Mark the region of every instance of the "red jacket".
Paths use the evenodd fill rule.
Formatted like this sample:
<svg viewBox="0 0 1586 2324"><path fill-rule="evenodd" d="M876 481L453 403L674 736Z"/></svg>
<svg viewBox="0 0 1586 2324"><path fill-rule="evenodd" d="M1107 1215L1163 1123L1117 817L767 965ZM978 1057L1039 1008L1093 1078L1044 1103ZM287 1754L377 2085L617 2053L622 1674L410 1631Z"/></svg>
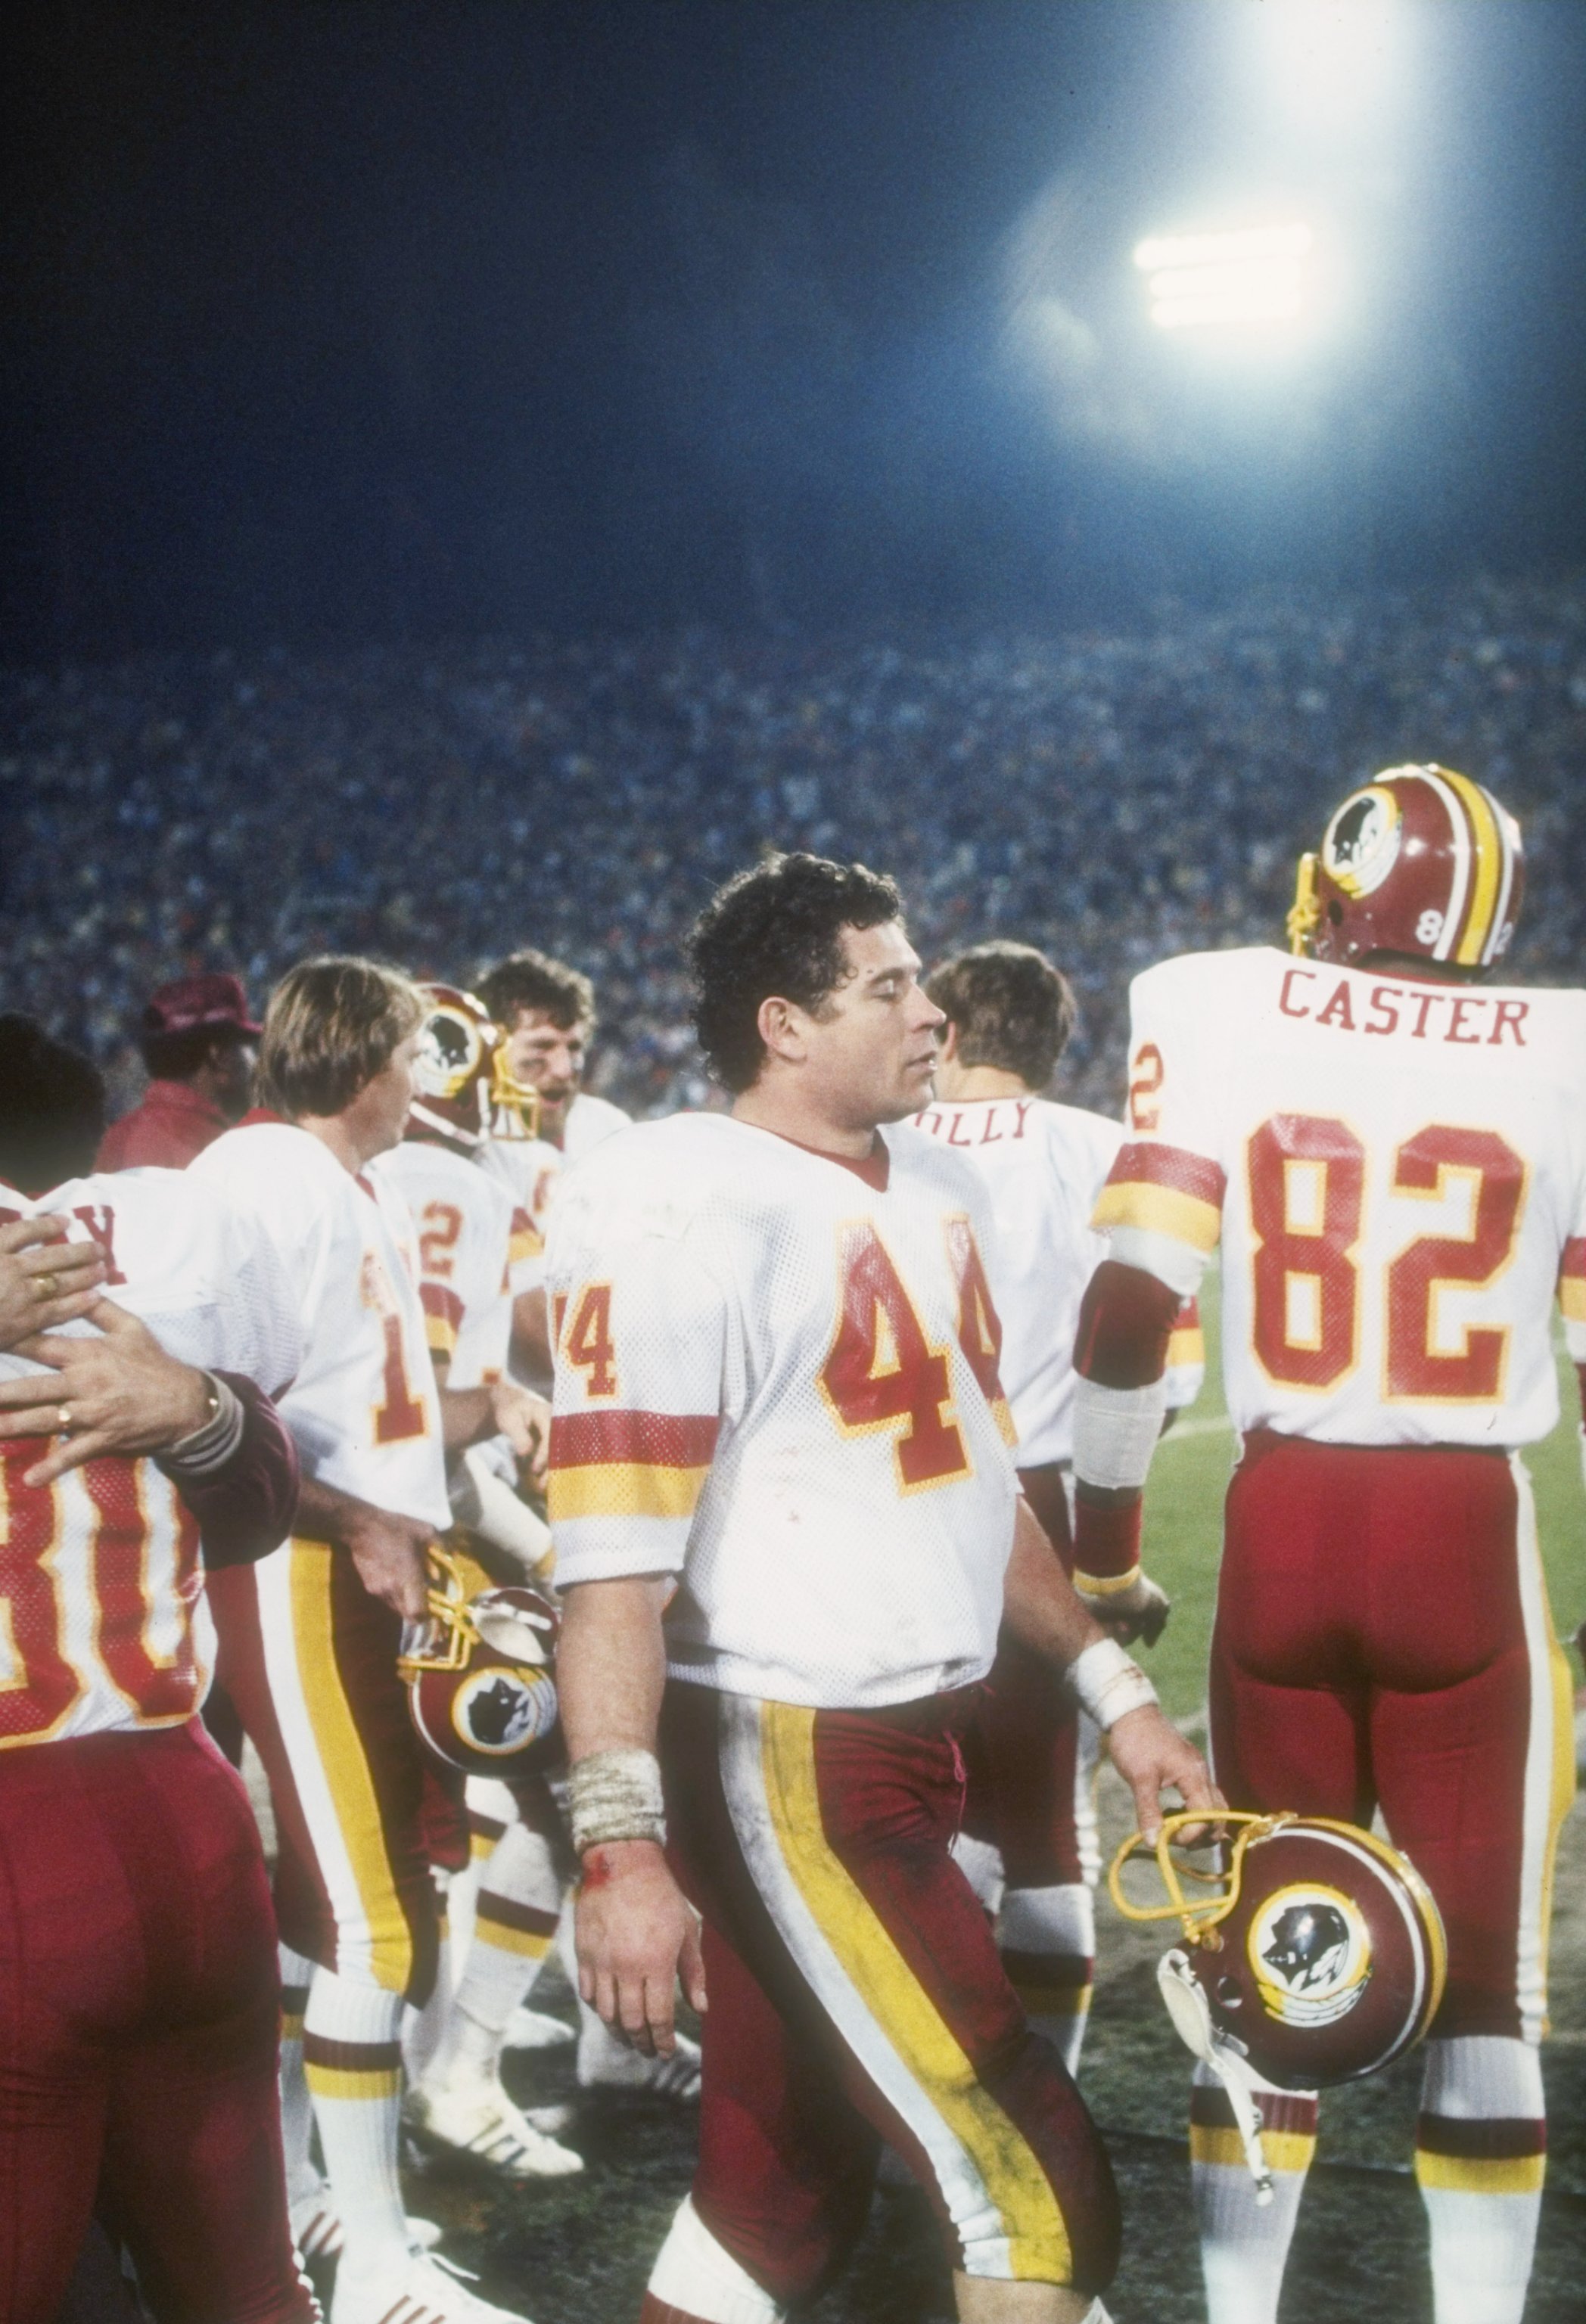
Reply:
<svg viewBox="0 0 1586 2324"><path fill-rule="evenodd" d="M109 1127L99 1148L97 1167L105 1172L147 1166L182 1168L231 1125L219 1107L187 1083L157 1079L151 1082L140 1105Z"/></svg>

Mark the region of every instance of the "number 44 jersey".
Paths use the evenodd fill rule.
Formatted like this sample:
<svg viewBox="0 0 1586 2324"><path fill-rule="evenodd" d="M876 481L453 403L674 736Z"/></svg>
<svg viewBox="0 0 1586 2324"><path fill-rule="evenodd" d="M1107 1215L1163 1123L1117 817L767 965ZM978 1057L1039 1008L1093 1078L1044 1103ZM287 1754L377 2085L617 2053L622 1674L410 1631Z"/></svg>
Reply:
<svg viewBox="0 0 1586 2324"><path fill-rule="evenodd" d="M1234 1425L1351 1444L1422 1443L1511 1446L1542 1438L1559 1415L1550 1318L1557 1293L1573 1359L1586 1361L1586 992L1450 984L1338 967L1264 948L1184 956L1145 972L1132 985L1129 1130L1093 1220L1111 1236L1111 1254L1187 1294L1222 1240L1225 1392Z"/></svg>
<svg viewBox="0 0 1586 2324"><path fill-rule="evenodd" d="M909 1128L889 1129L868 1163L849 1166L736 1120L699 1114L641 1126L610 1140L567 1174L551 1219L548 1259L556 1365L549 1506L561 1585L646 1572L679 1577L666 1628L670 1673L733 1692L830 1709L881 1707L977 1681L991 1667L1017 1492L997 1365L1000 1331L988 1286L986 1192L961 1157Z"/></svg>

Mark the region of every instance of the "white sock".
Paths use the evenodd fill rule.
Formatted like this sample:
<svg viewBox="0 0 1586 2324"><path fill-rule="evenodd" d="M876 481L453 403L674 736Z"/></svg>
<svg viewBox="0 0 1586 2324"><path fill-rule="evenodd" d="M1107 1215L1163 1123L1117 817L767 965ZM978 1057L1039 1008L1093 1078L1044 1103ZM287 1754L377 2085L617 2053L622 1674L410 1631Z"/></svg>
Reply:
<svg viewBox="0 0 1586 2324"><path fill-rule="evenodd" d="M651 2272L647 2291L646 2313L671 2310L692 2324L779 2324L788 2312L755 2282L706 2229L687 2196L678 2209Z"/></svg>
<svg viewBox="0 0 1586 2324"><path fill-rule="evenodd" d="M1094 1929L1093 1899L1088 1886L1075 1882L1038 1888L1009 1888L1003 1898L998 1940L1006 1973L1018 1992L1032 2025L1057 2047L1070 2075L1076 2074L1093 1983Z"/></svg>
<svg viewBox="0 0 1586 2324"><path fill-rule="evenodd" d="M435 1980L429 1997L421 2008L405 2007L401 2033L402 2064L409 2082L421 2079L438 2048L450 2007L452 1992L448 1919L449 1875L433 1872L438 1892L438 1950Z"/></svg>
<svg viewBox="0 0 1586 2324"><path fill-rule="evenodd" d="M279 2072L284 2163L289 2201L296 2201L318 2185L318 2175L311 2161L312 2103L303 2067L303 2017L316 1964L281 1943L279 1950L282 1989Z"/></svg>
<svg viewBox="0 0 1586 2324"><path fill-rule="evenodd" d="M405 2257L410 2247L397 2167L401 2080L400 2032L403 2005L401 1995L362 1984L320 1968L314 1972L305 2020L304 2063L331 2190L343 2227L342 2271L352 2276L373 2272Z"/></svg>
<svg viewBox="0 0 1586 2324"><path fill-rule="evenodd" d="M1428 2041L1415 2167L1430 2225L1436 2324L1519 2324L1526 2300L1539 2218L1545 2168L1545 2105L1538 2052L1520 2039L1480 2035Z"/></svg>
<svg viewBox="0 0 1586 2324"><path fill-rule="evenodd" d="M1003 1862L1000 1848L993 1842L960 1831L952 1845L952 1857L989 1917L994 1920L1001 1904L1004 1887Z"/></svg>
<svg viewBox="0 0 1586 2324"><path fill-rule="evenodd" d="M1315 2148L1316 2094L1284 2092L1261 2083L1257 2093L1263 2117L1262 2144L1273 2181L1273 2200L1259 2206L1229 2099L1218 2078L1204 2065L1196 2065L1192 2091L1190 2147L1209 2324L1276 2324L1284 2272L1305 2181Z"/></svg>
<svg viewBox="0 0 1586 2324"><path fill-rule="evenodd" d="M494 2079L509 2020L532 1987L554 1943L562 1902L562 1888L549 1841L521 1822L509 1826L486 1862L475 1904L474 1940L426 2077L432 2083L466 2078Z"/></svg>

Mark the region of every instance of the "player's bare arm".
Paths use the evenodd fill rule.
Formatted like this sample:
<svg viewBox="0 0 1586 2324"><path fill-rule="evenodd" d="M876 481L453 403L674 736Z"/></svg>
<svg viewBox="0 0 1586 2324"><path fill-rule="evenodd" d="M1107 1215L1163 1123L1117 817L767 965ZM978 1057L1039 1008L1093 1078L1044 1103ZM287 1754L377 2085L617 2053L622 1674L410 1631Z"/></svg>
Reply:
<svg viewBox="0 0 1586 2324"><path fill-rule="evenodd" d="M427 1610L428 1574L425 1554L436 1528L423 1521L379 1508L315 1480L303 1480L296 1527L304 1538L327 1541L349 1551L365 1590L406 1619L420 1619Z"/></svg>
<svg viewBox="0 0 1586 2324"><path fill-rule="evenodd" d="M91 1238L68 1242L69 1221L52 1214L0 1225L0 1350L14 1348L18 1342L89 1313L107 1270L100 1247Z"/></svg>
<svg viewBox="0 0 1586 2324"><path fill-rule="evenodd" d="M679 1978L692 2007L702 2012L706 2005L698 1920L674 1880L658 1839L634 1836L599 1840L585 1849L576 1928L580 1991L607 2023L617 2025L646 2054L669 2054L675 2047L674 1990ZM621 1775L619 1755L642 1755L654 1764L656 1731L666 1674L660 1618L671 1586L668 1576L639 1576L576 1585L567 1593L558 1661L558 1686L576 1799L582 1766L588 1782L597 1758Z"/></svg>
<svg viewBox="0 0 1586 2324"><path fill-rule="evenodd" d="M550 1408L543 1397L511 1380L500 1380L479 1388L454 1389L441 1384L440 1399L445 1449L448 1456L490 1437L503 1434L536 1486L543 1486L547 1462L550 1419Z"/></svg>
<svg viewBox="0 0 1586 2324"><path fill-rule="evenodd" d="M1108 1646L1107 1636L1074 1588L1025 1500L1018 1502L1014 1542L1005 1580L1005 1620L1020 1641L1069 1673L1090 1650ZM1133 1792L1141 1831L1152 1840L1161 1826L1163 1793L1176 1793L1186 1808L1222 1804L1202 1756L1172 1726L1152 1699L1105 1723L1112 1761Z"/></svg>
<svg viewBox="0 0 1586 2324"><path fill-rule="evenodd" d="M170 1357L143 1323L109 1300L98 1299L87 1311L98 1336L37 1335L16 1343L14 1352L44 1367L44 1370L0 1384L0 1440L47 1434L57 1437L55 1447L27 1473L28 1484L46 1487L69 1471L106 1453L164 1453L203 1429L213 1416L215 1388L208 1374Z"/></svg>

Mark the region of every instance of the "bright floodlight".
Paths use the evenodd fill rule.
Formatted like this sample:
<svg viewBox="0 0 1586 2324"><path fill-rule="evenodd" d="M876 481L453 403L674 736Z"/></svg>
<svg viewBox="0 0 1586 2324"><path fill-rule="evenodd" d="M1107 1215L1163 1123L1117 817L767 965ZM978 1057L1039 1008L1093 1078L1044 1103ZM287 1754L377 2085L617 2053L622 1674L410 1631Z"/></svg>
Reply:
<svg viewBox="0 0 1586 2324"><path fill-rule="evenodd" d="M1134 253L1134 263L1147 275L1152 322L1166 329L1240 326L1271 326L1294 321L1302 315L1305 303L1307 261L1314 242L1311 229L1302 223L1237 230L1152 236L1140 241Z"/></svg>

